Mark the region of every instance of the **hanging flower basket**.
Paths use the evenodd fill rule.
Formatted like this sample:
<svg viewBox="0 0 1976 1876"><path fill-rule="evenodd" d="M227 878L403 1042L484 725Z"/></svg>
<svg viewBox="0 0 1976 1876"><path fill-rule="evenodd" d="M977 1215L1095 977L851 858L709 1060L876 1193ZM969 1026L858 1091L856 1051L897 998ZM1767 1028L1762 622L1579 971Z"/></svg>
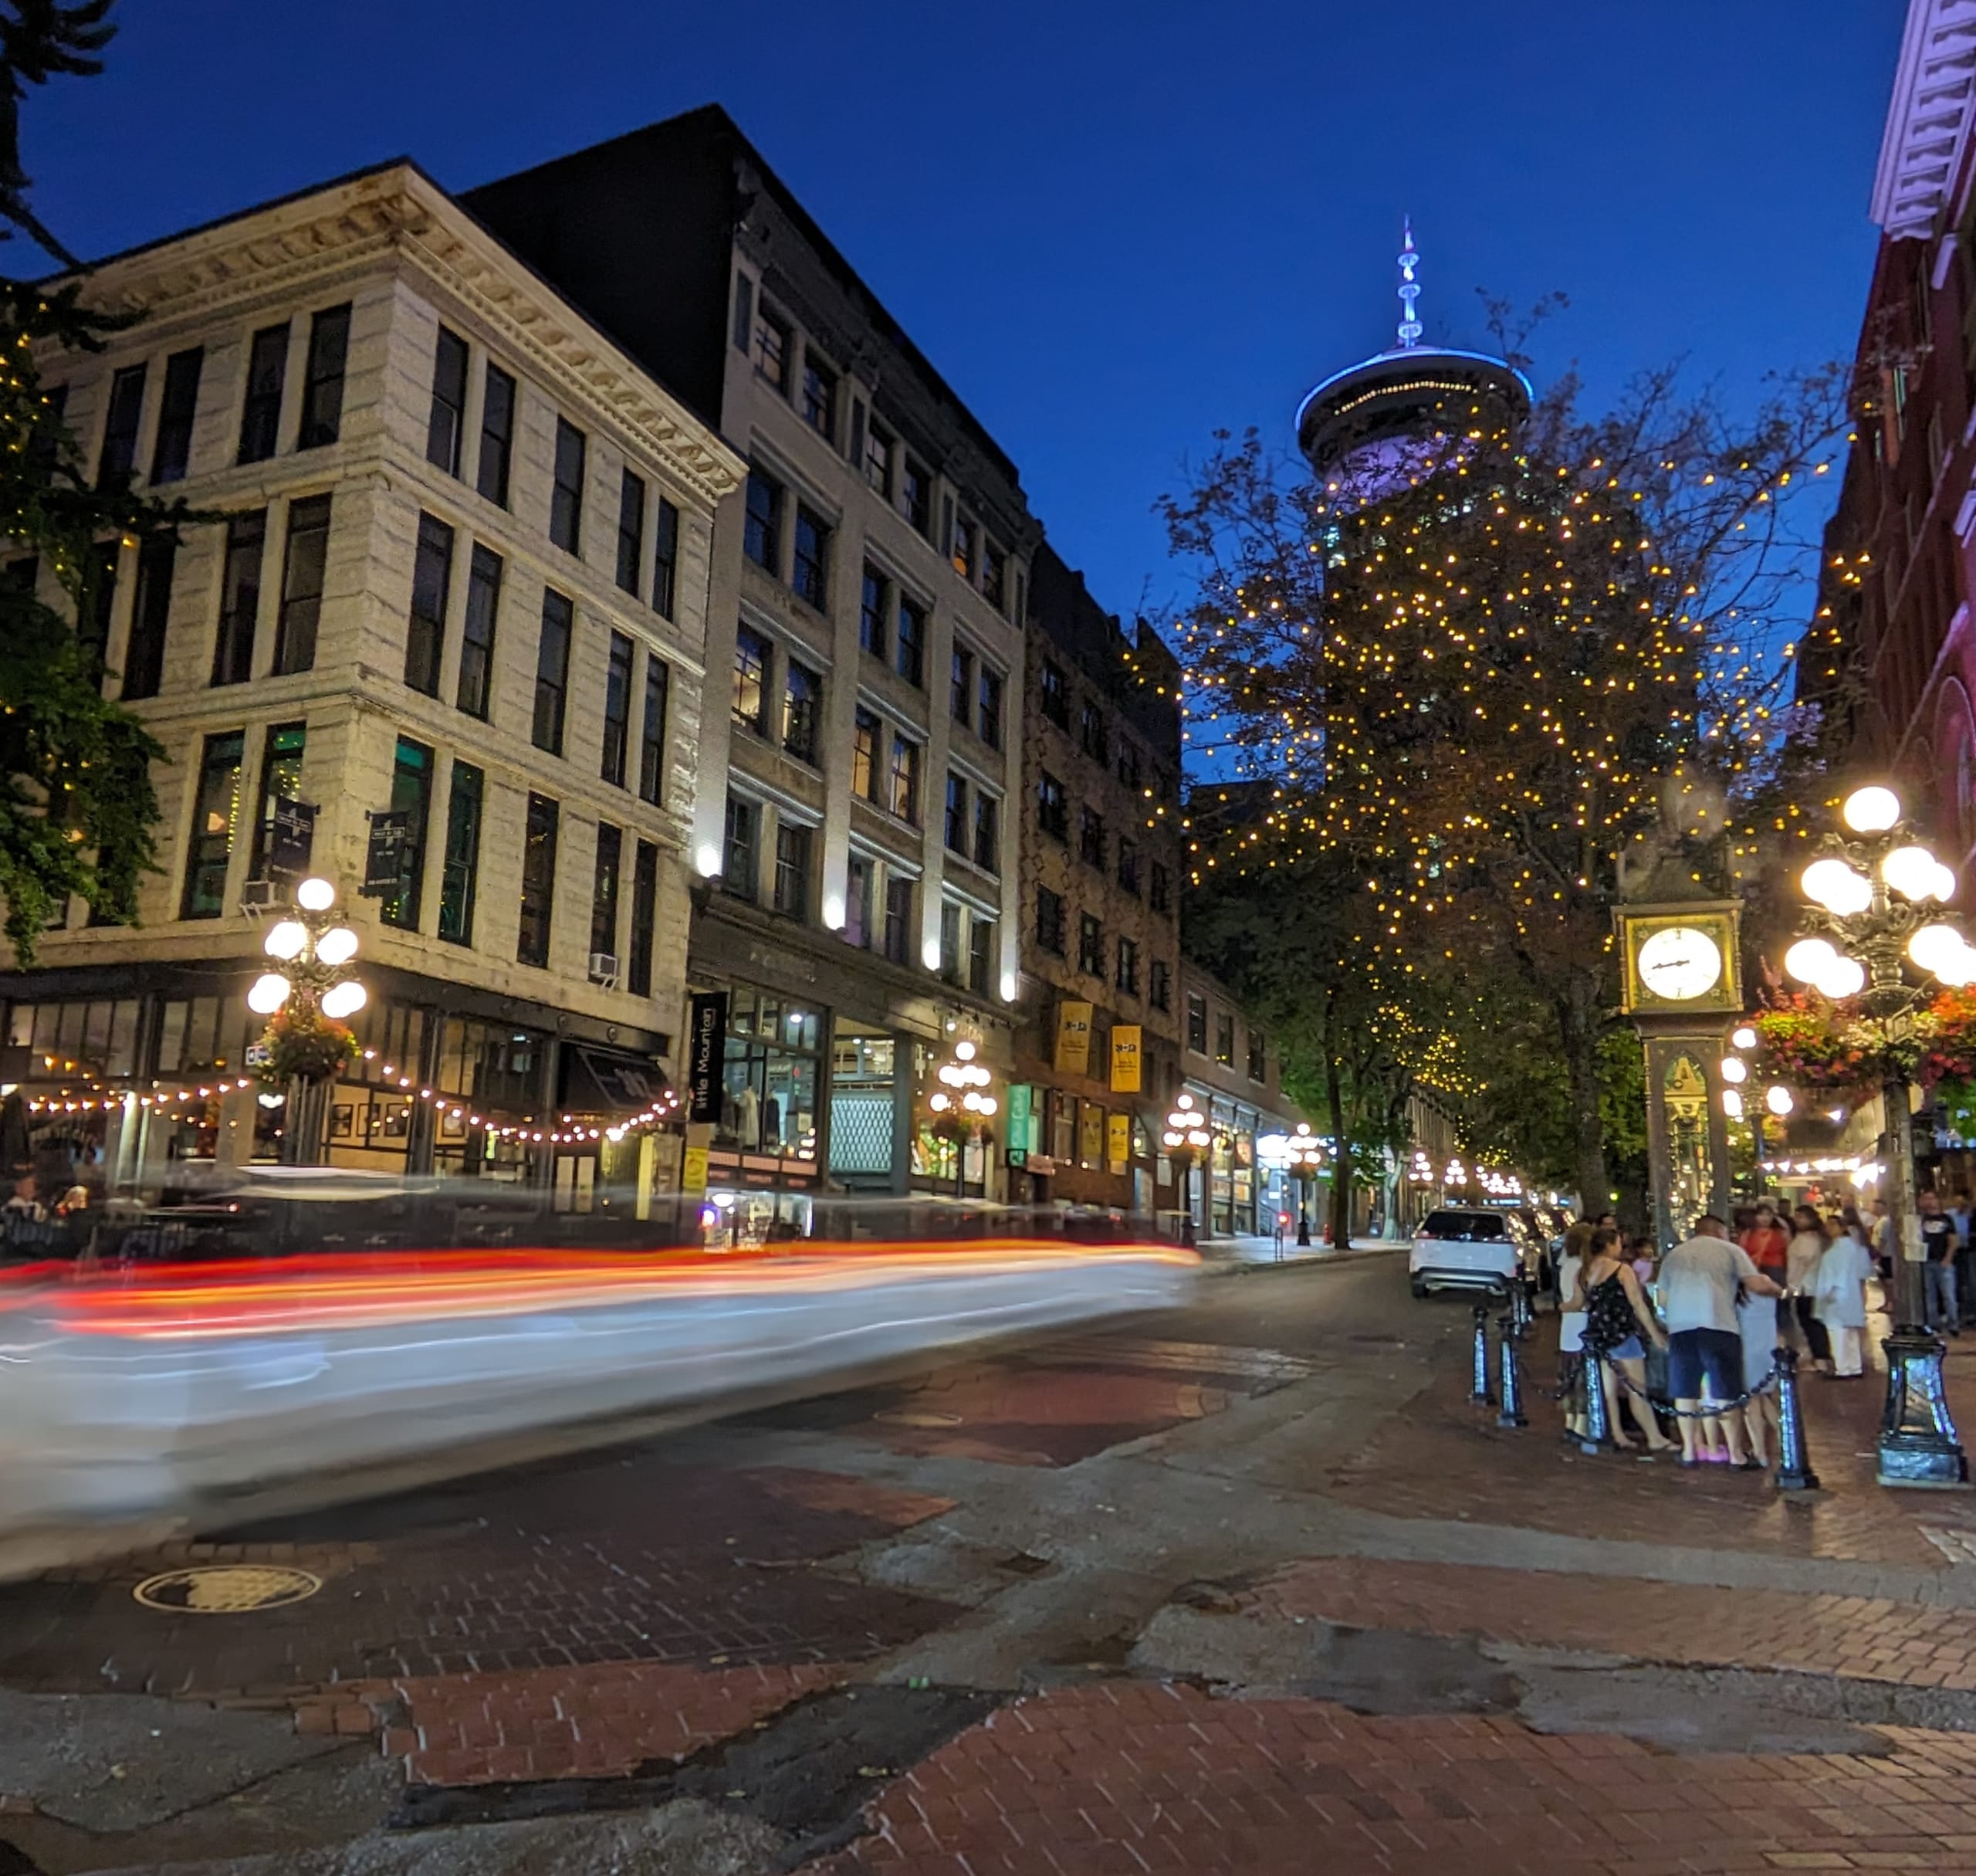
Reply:
<svg viewBox="0 0 1976 1876"><path fill-rule="evenodd" d="M1873 1030L1864 1023L1856 1003L1836 1004L1800 994L1784 994L1754 1019L1760 1041L1757 1071L1760 1078L1829 1094L1855 1095L1876 1091L1886 1076L1883 1049Z"/></svg>
<svg viewBox="0 0 1976 1876"><path fill-rule="evenodd" d="M326 1080L337 1077L360 1053L354 1033L347 1025L327 1018L312 1005L296 1009L283 1008L269 1022L262 1039L269 1051L269 1060L257 1071L259 1081L271 1087L284 1087L291 1079Z"/></svg>
<svg viewBox="0 0 1976 1876"><path fill-rule="evenodd" d="M1937 996L1920 1021L1925 1026L1925 1048L1918 1065L1917 1077L1925 1088L1951 1083L1976 1084L1976 989L1951 987Z"/></svg>

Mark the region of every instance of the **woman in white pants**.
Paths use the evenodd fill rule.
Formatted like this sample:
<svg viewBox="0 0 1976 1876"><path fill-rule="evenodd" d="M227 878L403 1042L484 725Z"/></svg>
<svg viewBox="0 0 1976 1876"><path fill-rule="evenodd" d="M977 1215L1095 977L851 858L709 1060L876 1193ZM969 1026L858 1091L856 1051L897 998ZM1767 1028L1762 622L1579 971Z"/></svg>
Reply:
<svg viewBox="0 0 1976 1876"><path fill-rule="evenodd" d="M1841 1378L1858 1377L1863 1373L1863 1334L1866 1322L1865 1285L1873 1271L1873 1258L1866 1247L1848 1229L1838 1234L1820 1257L1814 1277L1815 1312L1827 1329L1830 1341L1833 1375Z"/></svg>

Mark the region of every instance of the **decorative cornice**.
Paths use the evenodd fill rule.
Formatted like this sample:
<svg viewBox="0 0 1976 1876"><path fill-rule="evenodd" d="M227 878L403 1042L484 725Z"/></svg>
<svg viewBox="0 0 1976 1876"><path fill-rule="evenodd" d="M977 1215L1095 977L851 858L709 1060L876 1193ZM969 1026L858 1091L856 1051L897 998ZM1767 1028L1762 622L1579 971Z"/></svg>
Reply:
<svg viewBox="0 0 1976 1876"><path fill-rule="evenodd" d="M142 311L157 321L196 315L396 255L477 311L538 374L666 466L712 507L740 485L746 470L743 460L666 390L414 168L401 164L151 246L89 270L96 300L110 310Z"/></svg>
<svg viewBox="0 0 1976 1876"><path fill-rule="evenodd" d="M1891 239L1924 238L1931 233L1948 199L1976 101L1976 0L1910 0L1871 201L1870 217Z"/></svg>

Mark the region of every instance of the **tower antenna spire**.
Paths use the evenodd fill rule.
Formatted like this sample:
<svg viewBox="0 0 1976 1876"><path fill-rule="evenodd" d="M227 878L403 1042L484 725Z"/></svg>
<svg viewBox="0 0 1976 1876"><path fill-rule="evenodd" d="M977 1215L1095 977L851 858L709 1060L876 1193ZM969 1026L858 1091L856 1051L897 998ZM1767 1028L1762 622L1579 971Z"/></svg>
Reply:
<svg viewBox="0 0 1976 1876"><path fill-rule="evenodd" d="M1417 315L1416 302L1422 290L1415 276L1420 259L1413 237L1409 215L1405 219L1403 246L1397 260L1402 278L1397 291L1402 306L1402 317L1397 330L1402 350L1413 349L1424 330Z"/></svg>

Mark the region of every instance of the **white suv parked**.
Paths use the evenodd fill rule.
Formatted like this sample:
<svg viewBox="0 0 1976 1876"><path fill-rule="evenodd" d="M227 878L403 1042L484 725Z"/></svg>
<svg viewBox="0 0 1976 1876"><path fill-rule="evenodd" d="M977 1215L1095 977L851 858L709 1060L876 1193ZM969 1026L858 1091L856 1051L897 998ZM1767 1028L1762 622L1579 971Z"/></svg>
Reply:
<svg viewBox="0 0 1976 1876"><path fill-rule="evenodd" d="M1430 1214L1416 1231L1409 1258L1412 1294L1419 1299L1440 1288L1500 1290L1513 1278L1534 1269L1536 1255L1521 1221L1511 1214L1479 1207L1443 1207Z"/></svg>

